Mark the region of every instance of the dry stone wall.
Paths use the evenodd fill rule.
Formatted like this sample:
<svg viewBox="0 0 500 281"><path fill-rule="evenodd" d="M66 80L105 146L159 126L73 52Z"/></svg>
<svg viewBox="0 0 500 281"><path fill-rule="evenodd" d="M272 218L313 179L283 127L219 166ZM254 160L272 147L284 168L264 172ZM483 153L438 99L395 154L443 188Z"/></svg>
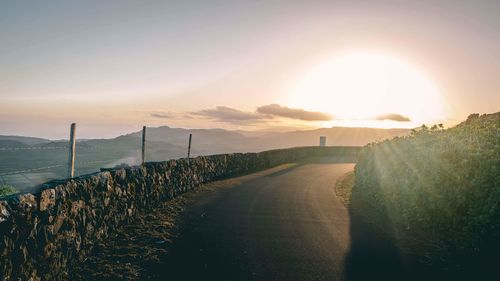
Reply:
<svg viewBox="0 0 500 281"><path fill-rule="evenodd" d="M67 280L67 269L73 262L85 259L96 242L101 240L116 228L133 220L141 212L146 212L162 201L167 200L205 183L268 168L285 163L293 162L310 157L331 155L350 156L356 155L359 149L354 147L304 147L253 153L217 155L149 163L136 167L110 169L97 173L68 180L48 182L36 193L15 195L0 199L0 280Z"/></svg>

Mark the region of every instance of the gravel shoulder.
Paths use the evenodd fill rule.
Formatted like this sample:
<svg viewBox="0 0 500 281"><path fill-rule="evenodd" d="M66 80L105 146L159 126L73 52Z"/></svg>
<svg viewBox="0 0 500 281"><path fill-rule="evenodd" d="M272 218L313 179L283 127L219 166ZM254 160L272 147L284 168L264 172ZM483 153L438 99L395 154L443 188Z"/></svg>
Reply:
<svg viewBox="0 0 500 281"><path fill-rule="evenodd" d="M352 188L353 189L355 177L354 171L349 171L343 175L336 181L335 186L335 192L340 201L347 207L348 209L351 201Z"/></svg>

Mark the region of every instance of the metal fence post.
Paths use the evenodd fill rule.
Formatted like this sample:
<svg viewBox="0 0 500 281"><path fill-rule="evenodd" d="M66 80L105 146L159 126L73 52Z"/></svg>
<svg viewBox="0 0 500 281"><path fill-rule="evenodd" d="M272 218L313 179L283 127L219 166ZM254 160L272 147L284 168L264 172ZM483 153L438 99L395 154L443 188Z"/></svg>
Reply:
<svg viewBox="0 0 500 281"><path fill-rule="evenodd" d="M146 126L143 126L142 135L142 145L141 160L141 164L144 164L145 162L145 147L146 131Z"/></svg>
<svg viewBox="0 0 500 281"><path fill-rule="evenodd" d="M69 149L68 168L68 178L73 178L74 176L74 171L76 152L75 154L76 144L76 134L75 136L76 130L76 124L72 122L70 129Z"/></svg>
<svg viewBox="0 0 500 281"><path fill-rule="evenodd" d="M191 144L192 138L192 134L190 134L189 137L188 153L187 157L189 160L190 156Z"/></svg>

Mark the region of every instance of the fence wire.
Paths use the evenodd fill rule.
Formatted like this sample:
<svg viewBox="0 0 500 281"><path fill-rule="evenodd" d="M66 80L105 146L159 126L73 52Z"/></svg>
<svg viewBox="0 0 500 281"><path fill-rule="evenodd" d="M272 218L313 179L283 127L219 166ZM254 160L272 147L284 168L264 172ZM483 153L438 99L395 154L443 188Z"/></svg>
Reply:
<svg viewBox="0 0 500 281"><path fill-rule="evenodd" d="M179 145L174 144L173 148L167 147L161 147L158 143L169 143L165 141L154 141L155 145L148 146L146 140L146 127L143 127L142 142L138 133L137 143L135 136L128 138L119 138L111 140L104 139L84 140L77 140L75 134L70 134L69 140L52 141L33 143L25 143L15 140L17 143L0 141L0 185L11 186L21 192L28 192L35 191L38 185L51 180L68 178L68 175L77 176L93 173L104 167L111 167L117 165L135 165L144 163L145 159L152 161L160 161L175 158L185 157L184 152L179 152ZM188 135L186 135L186 151L189 155L188 141ZM76 124L72 124L72 130L76 129ZM74 149L70 143L75 143ZM76 159L72 160L74 155Z"/></svg>
<svg viewBox="0 0 500 281"><path fill-rule="evenodd" d="M46 150L63 149L68 149L68 147L0 147L0 151L10 151L27 150Z"/></svg>
<svg viewBox="0 0 500 281"><path fill-rule="evenodd" d="M0 176L14 175L34 172L42 170L55 169L53 168L67 167L67 164L56 164L58 165L53 165L35 168L21 170L5 172L4 173L0 173ZM94 164L105 163L111 163L119 160L122 158L118 158L116 159L103 160L89 161L78 161L74 164L78 167L81 167L90 166Z"/></svg>
<svg viewBox="0 0 500 281"><path fill-rule="evenodd" d="M56 164L58 165L54 165L42 167L29 169L14 171L7 172L3 173L0 173L0 176L14 175L19 174L29 173L37 171L50 169L62 167L67 165L65 164Z"/></svg>
<svg viewBox="0 0 500 281"><path fill-rule="evenodd" d="M65 149L69 149L69 146L57 146L53 147L49 146L33 146L29 147L0 147L0 151L9 151L30 150L48 150ZM81 150L81 149L88 150L101 150L105 149L104 147L96 146L90 146L78 144L77 145L76 149Z"/></svg>

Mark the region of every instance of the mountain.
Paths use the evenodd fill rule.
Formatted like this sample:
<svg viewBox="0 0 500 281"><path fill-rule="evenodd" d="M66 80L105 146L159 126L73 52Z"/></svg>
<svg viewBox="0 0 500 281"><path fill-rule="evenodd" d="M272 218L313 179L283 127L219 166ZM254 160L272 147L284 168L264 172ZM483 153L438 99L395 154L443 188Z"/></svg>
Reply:
<svg viewBox="0 0 500 281"><path fill-rule="evenodd" d="M17 141L11 140L0 140L0 147L3 148L20 148L29 147L25 143Z"/></svg>
<svg viewBox="0 0 500 281"><path fill-rule="evenodd" d="M312 146L319 145L319 136L327 136L327 145L346 146L360 146L375 141L408 134L411 130L403 129L346 128L339 127L310 130L302 130L287 132L274 132L264 131L258 132L232 131L220 129L193 129L163 127L147 128L146 135L146 161L163 161L187 156L187 151L189 134L193 134L191 156L241 152L255 152L272 149L300 146ZM68 141L64 140L51 141L46 139L10 136L0 136L0 182L13 185L19 190L28 190L35 185L54 178L63 178L67 175ZM142 131L124 135L111 139L91 139L77 140L75 169L77 175L90 173L98 170L102 167L111 167L121 164L134 165L140 163Z"/></svg>
<svg viewBox="0 0 500 281"><path fill-rule="evenodd" d="M326 136L327 140L327 145L346 146L360 146L365 145L371 142L408 134L409 129L390 129L337 127L312 130L303 130L287 132L257 132L231 131L220 129L194 129L172 128L164 126L155 128L147 128L146 137L147 142L162 143L179 147L183 149L182 155L185 155L188 143L189 134L193 134L192 147L193 155L201 155L236 152L255 152L264 150L300 146L310 146L319 145L319 136ZM115 141L129 139L136 139L133 143L138 143L142 135L142 132L135 132L115 139Z"/></svg>
<svg viewBox="0 0 500 281"><path fill-rule="evenodd" d="M332 127L334 128L325 128L313 130L287 132L279 133L272 133L260 137L262 140L261 144L264 148L268 144L272 144L277 147L310 146L319 145L319 136L326 136L328 146L362 146L372 142L404 135L408 134L411 131L407 129L388 129L366 128Z"/></svg>
<svg viewBox="0 0 500 281"><path fill-rule="evenodd" d="M47 139L33 137L17 136L6 136L0 135L0 147L3 147L4 144L15 142L22 145L23 146L30 146L34 145L47 143L51 141Z"/></svg>

